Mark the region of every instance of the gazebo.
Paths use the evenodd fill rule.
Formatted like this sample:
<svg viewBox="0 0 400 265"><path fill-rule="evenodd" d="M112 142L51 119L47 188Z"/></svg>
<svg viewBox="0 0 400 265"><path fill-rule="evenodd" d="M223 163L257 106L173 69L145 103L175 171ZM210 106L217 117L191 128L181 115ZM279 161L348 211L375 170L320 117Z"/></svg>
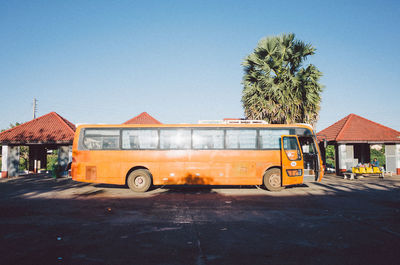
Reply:
<svg viewBox="0 0 400 265"><path fill-rule="evenodd" d="M60 166L65 167L72 159L72 145L75 129L75 125L59 115L55 111L5 131L0 133L0 143L2 146L2 165L1 174L2 178L9 176L18 176L19 152L20 146L29 146L29 171L36 173L38 169L45 168L47 164L47 149L51 150L58 149L58 162Z"/></svg>
<svg viewBox="0 0 400 265"><path fill-rule="evenodd" d="M385 144L386 170L400 175L400 132L367 119L354 114L350 114L332 125L321 131L317 135L323 158L325 159L325 148L326 144L335 146L335 155L336 173L342 173L349 170L359 162L364 163L370 162L370 145L379 144Z"/></svg>

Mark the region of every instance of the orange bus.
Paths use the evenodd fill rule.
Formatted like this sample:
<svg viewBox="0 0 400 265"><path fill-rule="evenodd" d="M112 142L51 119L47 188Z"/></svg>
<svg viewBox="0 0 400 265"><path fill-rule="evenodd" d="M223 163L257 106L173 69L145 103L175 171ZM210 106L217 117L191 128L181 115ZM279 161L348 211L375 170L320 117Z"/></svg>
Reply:
<svg viewBox="0 0 400 265"><path fill-rule="evenodd" d="M153 185L179 185L186 184L209 185L264 185L269 191L278 191L289 185L301 184L307 181L321 181L323 174L322 162L316 138L310 125L302 124L287 125L251 124L200 124L160 125L82 125L77 128L73 144L73 161L71 167L72 180L86 182L127 185L132 190L138 192L145 192Z"/></svg>

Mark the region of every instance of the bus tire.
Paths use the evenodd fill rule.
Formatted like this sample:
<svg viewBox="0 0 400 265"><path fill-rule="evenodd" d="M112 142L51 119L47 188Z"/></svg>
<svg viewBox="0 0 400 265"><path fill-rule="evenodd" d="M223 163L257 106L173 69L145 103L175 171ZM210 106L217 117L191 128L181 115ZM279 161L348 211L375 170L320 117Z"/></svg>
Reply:
<svg viewBox="0 0 400 265"><path fill-rule="evenodd" d="M284 188L282 185L281 170L278 168L273 168L268 170L267 170L264 175L263 178L264 185L267 190L272 191L274 192L283 190Z"/></svg>
<svg viewBox="0 0 400 265"><path fill-rule="evenodd" d="M152 180L150 172L146 169L139 169L132 171L128 176L127 180L127 184L130 189L135 192L146 192L150 187L152 183Z"/></svg>

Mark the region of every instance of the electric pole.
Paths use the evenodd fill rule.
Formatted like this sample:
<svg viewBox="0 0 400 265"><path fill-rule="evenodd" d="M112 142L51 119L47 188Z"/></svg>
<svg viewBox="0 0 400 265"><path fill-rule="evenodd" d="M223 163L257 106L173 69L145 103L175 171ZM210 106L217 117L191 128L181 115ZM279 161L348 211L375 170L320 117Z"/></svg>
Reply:
<svg viewBox="0 0 400 265"><path fill-rule="evenodd" d="M37 107L37 101L35 97L33 100L33 119L37 118L36 117Z"/></svg>

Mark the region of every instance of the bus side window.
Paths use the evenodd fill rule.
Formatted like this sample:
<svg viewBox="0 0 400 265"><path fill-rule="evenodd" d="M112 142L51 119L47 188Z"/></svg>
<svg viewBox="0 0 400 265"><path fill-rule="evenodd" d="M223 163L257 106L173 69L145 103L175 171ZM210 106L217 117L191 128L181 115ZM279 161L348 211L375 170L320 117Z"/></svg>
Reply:
<svg viewBox="0 0 400 265"><path fill-rule="evenodd" d="M260 137L260 148L263 149L278 149L278 151L281 147L281 135L288 135L289 133L289 129L260 129L259 133Z"/></svg>
<svg viewBox="0 0 400 265"><path fill-rule="evenodd" d="M193 132L193 149L223 149L224 132L223 130L203 129L194 129Z"/></svg>
<svg viewBox="0 0 400 265"><path fill-rule="evenodd" d="M226 130L226 148L229 149L256 149L257 147L257 131L252 129L230 129Z"/></svg>
<svg viewBox="0 0 400 265"><path fill-rule="evenodd" d="M120 131L118 130L102 129L86 129L84 132L84 137L83 142L84 148L82 149L93 150L114 150L119 149L120 137Z"/></svg>
<svg viewBox="0 0 400 265"><path fill-rule="evenodd" d="M122 131L122 145L123 149L157 149L158 147L158 131L154 129L127 129Z"/></svg>
<svg viewBox="0 0 400 265"><path fill-rule="evenodd" d="M182 149L189 149L191 146L191 131L188 129L161 129L160 132L160 149L173 149L177 150Z"/></svg>

